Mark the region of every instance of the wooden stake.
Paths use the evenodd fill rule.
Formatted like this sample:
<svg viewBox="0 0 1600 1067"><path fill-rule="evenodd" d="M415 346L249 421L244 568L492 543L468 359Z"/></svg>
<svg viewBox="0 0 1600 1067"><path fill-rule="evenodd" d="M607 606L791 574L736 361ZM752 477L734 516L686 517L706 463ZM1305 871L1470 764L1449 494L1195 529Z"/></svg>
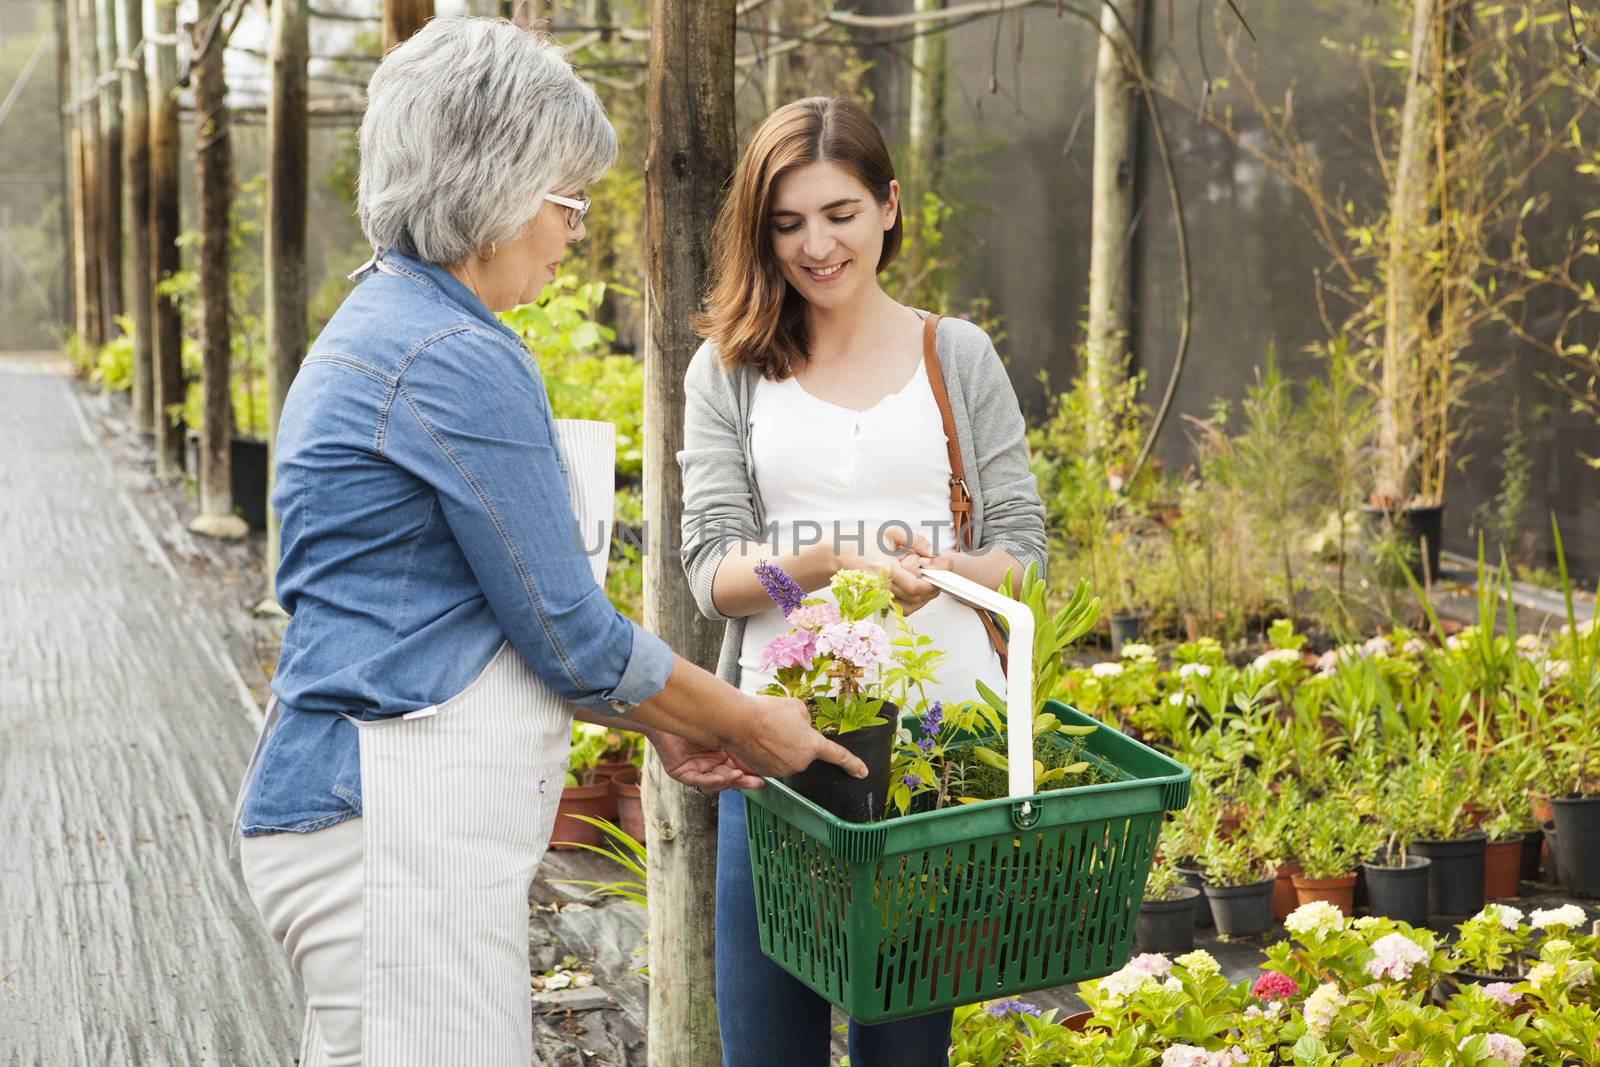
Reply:
<svg viewBox="0 0 1600 1067"><path fill-rule="evenodd" d="M134 353L132 403L135 428L144 433L155 429L152 333L153 308L151 238L149 223L150 202L148 95L143 46L131 51L121 71L122 84L124 217L129 241L129 269L125 280L128 310L132 323ZM117 5L119 39L131 46L143 37L143 0L121 0Z"/></svg>
<svg viewBox="0 0 1600 1067"><path fill-rule="evenodd" d="M644 505L647 529L657 532L644 559L645 625L683 654L708 667L714 666L722 628L699 615L677 555L666 550L681 525L682 482L675 456L683 441L683 377L700 341L690 324L708 285L712 222L736 156L734 105L735 0L651 0L649 130L645 180L648 244ZM714 947L716 828L714 801L669 779L653 754L646 768L646 810L652 826L649 859L651 967L648 1058L649 1067L714 1067L721 1062L714 992Z"/></svg>
<svg viewBox="0 0 1600 1067"><path fill-rule="evenodd" d="M100 150L98 107L91 94L95 81L96 36L94 30L94 0L64 0L73 7L67 19L73 70L73 143L75 211L74 220L76 330L82 343L94 350L104 342L101 278L102 260L99 245L100 220L98 183Z"/></svg>
<svg viewBox="0 0 1600 1067"><path fill-rule="evenodd" d="M271 91L268 108L269 139L265 263L268 403L268 488L273 484L277 429L285 397L303 358L307 341L306 217L308 208L307 83L309 11L306 0L276 0L272 8ZM279 531L277 515L269 508L267 568L270 587L278 563Z"/></svg>
<svg viewBox="0 0 1600 1067"><path fill-rule="evenodd" d="M118 51L117 25L119 0L95 0L97 35L97 80L101 86L98 101L101 135L99 231L102 268L103 329L106 339L117 337L120 331L114 319L124 311L123 275L123 129L119 78L115 76Z"/></svg>
<svg viewBox="0 0 1600 1067"><path fill-rule="evenodd" d="M147 225L151 249L152 353L153 366L152 419L157 438L157 473L168 478L182 471L185 429L181 422L168 413L184 403L184 381L181 361L182 323L175 300L156 292L157 285L181 269L181 254L177 243L180 224L179 150L180 142L177 91L176 45L155 44L149 73L149 157L150 183ZM176 33L175 0L154 0L153 26L159 41Z"/></svg>

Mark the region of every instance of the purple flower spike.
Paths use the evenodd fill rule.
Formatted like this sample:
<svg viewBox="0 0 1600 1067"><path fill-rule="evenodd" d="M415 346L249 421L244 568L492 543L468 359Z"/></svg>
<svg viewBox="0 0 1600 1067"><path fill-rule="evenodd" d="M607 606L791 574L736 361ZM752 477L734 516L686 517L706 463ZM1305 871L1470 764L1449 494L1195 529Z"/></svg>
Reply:
<svg viewBox="0 0 1600 1067"><path fill-rule="evenodd" d="M912 789L917 788L920 783L920 779L915 774L906 774L902 780L904 785Z"/></svg>
<svg viewBox="0 0 1600 1067"><path fill-rule="evenodd" d="M919 724L923 739L918 744L925 752L930 751L942 727L943 715L942 701L934 701L921 719Z"/></svg>
<svg viewBox="0 0 1600 1067"><path fill-rule="evenodd" d="M1007 998L989 1003L986 1009L991 1016L998 1018L1011 1014L1038 1017L1042 1014L1041 1009L1034 1005L1012 998Z"/></svg>
<svg viewBox="0 0 1600 1067"><path fill-rule="evenodd" d="M763 588L785 617L800 607L805 595L803 590L783 569L763 559L755 568L755 573Z"/></svg>

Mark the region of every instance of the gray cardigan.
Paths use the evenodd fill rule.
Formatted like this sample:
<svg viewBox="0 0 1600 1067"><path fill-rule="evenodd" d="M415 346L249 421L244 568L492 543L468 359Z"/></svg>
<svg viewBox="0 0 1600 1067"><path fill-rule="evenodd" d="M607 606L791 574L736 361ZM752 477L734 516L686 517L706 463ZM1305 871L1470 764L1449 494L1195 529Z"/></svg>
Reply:
<svg viewBox="0 0 1600 1067"><path fill-rule="evenodd" d="M725 617L716 608L712 594L714 576L726 552L737 543L760 539L766 523L753 468L749 414L760 371L749 367L726 368L709 341L694 356L685 377L685 447L677 455L683 478L682 561L698 608L709 618L727 621L717 674L736 686L746 619ZM1004 367L986 333L972 322L944 317L936 331L937 353L949 396L972 505L973 543L980 549L998 546L1025 566L1037 562L1042 576L1046 560L1044 511L1030 467L1023 416Z"/></svg>

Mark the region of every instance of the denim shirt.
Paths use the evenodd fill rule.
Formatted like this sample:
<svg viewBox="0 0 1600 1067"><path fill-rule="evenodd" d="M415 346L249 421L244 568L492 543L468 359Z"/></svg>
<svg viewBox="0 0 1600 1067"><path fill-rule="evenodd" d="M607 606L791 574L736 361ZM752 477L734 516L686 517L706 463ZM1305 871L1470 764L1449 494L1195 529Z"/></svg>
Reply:
<svg viewBox="0 0 1600 1067"><path fill-rule="evenodd" d="M440 703L466 688L507 640L543 681L565 700L619 714L661 691L675 661L669 646L614 611L583 556L543 380L525 345L444 268L388 251L338 310L312 347L287 395L276 440L274 506L282 524L277 599L291 615L272 687L280 713L247 790L240 828L245 835L317 830L361 813L357 730L344 714L363 720L396 715Z"/></svg>

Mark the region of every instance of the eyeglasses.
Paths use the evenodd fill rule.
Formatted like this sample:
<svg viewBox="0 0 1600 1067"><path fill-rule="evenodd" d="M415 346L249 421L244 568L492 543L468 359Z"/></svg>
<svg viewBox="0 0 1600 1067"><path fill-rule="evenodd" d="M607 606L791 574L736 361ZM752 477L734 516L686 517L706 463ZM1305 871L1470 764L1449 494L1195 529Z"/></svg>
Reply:
<svg viewBox="0 0 1600 1067"><path fill-rule="evenodd" d="M546 193L544 199L564 207L568 209L567 216L570 229L574 231L578 230L582 224L592 204L591 199L587 197L573 198Z"/></svg>

